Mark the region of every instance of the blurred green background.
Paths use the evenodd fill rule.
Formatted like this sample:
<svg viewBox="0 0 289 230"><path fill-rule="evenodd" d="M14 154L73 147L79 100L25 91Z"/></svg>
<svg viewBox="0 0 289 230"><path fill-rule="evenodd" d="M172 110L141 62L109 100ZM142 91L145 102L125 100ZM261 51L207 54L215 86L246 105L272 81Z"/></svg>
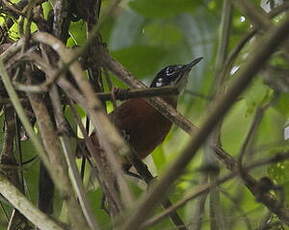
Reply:
<svg viewBox="0 0 289 230"><path fill-rule="evenodd" d="M148 84L160 69L171 64L182 64L190 62L193 58L203 57L202 61L191 71L191 76L185 92L179 101L178 110L194 124L199 126L208 112L208 106L211 101L215 87L216 59L217 49L221 42L219 36L222 11L222 1L214 0L123 0L110 16L105 19L100 30L103 41L112 55L139 79ZM268 102L273 101L264 114L251 147L252 151L244 160L249 162L271 156L278 152L288 150L287 144L283 140L283 133L288 121L288 92L277 90L269 84L264 84L264 76L269 74L264 67L252 84L234 105L224 120L221 130L221 143L225 150L230 154L237 157L252 120L256 114L256 109ZM264 206L258 203L238 178L220 186L220 205L229 229L256 229L268 212ZM145 159L154 175L160 175L166 166L182 151L188 142L189 136L179 128L174 127L162 145L155 150L151 157ZM173 201L179 200L199 183L203 175L197 169L207 162L201 149L176 185L176 189L170 194ZM263 166L251 172L256 179L267 176L283 188L286 202L289 188L288 181L288 162L267 166ZM252 26L250 20L237 10L233 10L230 37L229 35L228 54L232 51ZM34 202L36 201L38 175L37 170L38 162L25 166L24 173L29 198ZM99 220L103 226L109 226L108 217L100 208L100 201L101 193L97 185L92 187L87 174L86 179L87 186L95 188L89 191L89 195ZM71 23L68 46L79 46L86 41L86 27L83 21ZM225 84L234 78L234 73L246 62L254 41L250 41L239 54L225 79ZM193 217L195 212L197 201L193 200L178 211L189 226L194 227ZM35 155L31 142L25 140L22 144L25 160ZM207 201L205 206L202 229L210 229L209 205ZM174 229L170 221L166 220L149 229ZM284 64L276 54L270 61L271 65L288 68L288 63ZM144 188L144 183L132 181L131 185L136 194L140 194ZM260 1L254 0L256 7L260 6L270 10L269 4L273 1ZM14 39L18 39L17 20L11 29L10 34ZM6 226L6 220L4 212L0 210L0 219L2 226ZM116 87L126 87L111 75ZM104 10L110 5L111 1L105 0L102 6ZM52 8L46 2L44 6L46 13ZM228 172L221 163L221 175ZM56 216L60 213L65 220L65 210L62 209ZM0 148L3 140L2 132L0 132ZM3 129L3 115L0 120ZM273 215L271 221L277 220ZM274 1L274 5L282 1ZM282 19L282 14L276 21Z"/></svg>

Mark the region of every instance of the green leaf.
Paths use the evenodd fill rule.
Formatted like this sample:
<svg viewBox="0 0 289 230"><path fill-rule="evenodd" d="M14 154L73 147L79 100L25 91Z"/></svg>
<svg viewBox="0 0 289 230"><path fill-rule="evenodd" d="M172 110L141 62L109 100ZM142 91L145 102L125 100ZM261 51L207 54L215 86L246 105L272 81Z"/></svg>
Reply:
<svg viewBox="0 0 289 230"><path fill-rule="evenodd" d="M108 46L109 46L111 50L117 50L131 46L135 43L139 43L142 36L141 32L143 27L144 18L140 15L130 10L127 10L123 11L118 20L116 20L114 24L112 29L110 38L106 39L109 41Z"/></svg>
<svg viewBox="0 0 289 230"><path fill-rule="evenodd" d="M238 152L240 148L249 126L252 117L247 115L246 108L246 104L244 100L240 100L242 101L238 101L230 111L223 122L221 134L221 140L223 145L226 150L230 153Z"/></svg>
<svg viewBox="0 0 289 230"><path fill-rule="evenodd" d="M94 215L95 215L97 220L102 227L105 227L101 229L109 229L110 223L109 217L105 211L102 207L102 203L105 198L103 194L99 188L95 190L97 191L91 191L87 192L87 195L88 199L93 211L94 211Z"/></svg>
<svg viewBox="0 0 289 230"><path fill-rule="evenodd" d="M251 86L250 89L247 90L245 96L244 96L246 101L247 107L247 113L249 114L254 111L257 106L259 106L265 102L266 102L266 100L271 91L270 90L267 86L263 84L262 79L259 78L255 80Z"/></svg>
<svg viewBox="0 0 289 230"><path fill-rule="evenodd" d="M152 157L155 165L158 171L162 169L165 166L166 162L166 158L164 150L161 145L160 147L159 147L153 152Z"/></svg>
<svg viewBox="0 0 289 230"><path fill-rule="evenodd" d="M145 36L148 40L148 42L152 45L166 46L170 46L175 45L184 40L183 34L179 27L171 23L158 21L149 24L143 28L143 31Z"/></svg>
<svg viewBox="0 0 289 230"><path fill-rule="evenodd" d="M23 174L25 179L25 181L28 191L28 196L31 201L36 203L36 202L38 198L38 188L39 168L39 160L34 160L34 161L24 166ZM22 140L21 145L23 156L23 160L24 162L31 159L36 156L37 156L37 153L31 141L27 140L28 141L23 141Z"/></svg>
<svg viewBox="0 0 289 230"><path fill-rule="evenodd" d="M157 70L159 65L162 60L162 57L166 55L166 51L165 50L158 47L146 46L133 46L131 47L112 52L112 55L121 63L131 72L138 77L143 77L145 76L154 74Z"/></svg>
<svg viewBox="0 0 289 230"><path fill-rule="evenodd" d="M285 162L281 162L274 165L269 168L268 171L269 176L274 180L274 182L282 187L284 194L282 194L283 198L287 199L286 200L287 205L288 204L289 190L289 181L288 176L289 162L287 161Z"/></svg>
<svg viewBox="0 0 289 230"><path fill-rule="evenodd" d="M42 5L43 12L45 19L47 19L50 11L52 10L52 7L50 3L48 2L44 2Z"/></svg>
<svg viewBox="0 0 289 230"><path fill-rule="evenodd" d="M69 29L70 38L68 41L68 46L71 47L75 45L77 45L79 46L85 43L86 41L86 36L87 32L86 31L86 26L85 24L82 20L77 22L72 22Z"/></svg>
<svg viewBox="0 0 289 230"><path fill-rule="evenodd" d="M277 110L279 113L288 118L289 114L289 108L288 104L289 98L289 94L287 93L281 93L279 97L278 98L277 102L273 105L273 108Z"/></svg>
<svg viewBox="0 0 289 230"><path fill-rule="evenodd" d="M129 2L129 5L133 10L146 17L156 18L161 17L171 17L180 14L180 13L191 12L198 6L200 5L201 1L199 0L192 1L190 0L135 0Z"/></svg>

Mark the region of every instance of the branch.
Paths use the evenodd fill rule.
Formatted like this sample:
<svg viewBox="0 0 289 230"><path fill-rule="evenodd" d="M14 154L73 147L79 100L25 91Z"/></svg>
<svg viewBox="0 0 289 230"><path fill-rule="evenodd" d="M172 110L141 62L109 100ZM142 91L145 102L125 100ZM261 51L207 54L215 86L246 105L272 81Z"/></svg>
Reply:
<svg viewBox="0 0 289 230"><path fill-rule="evenodd" d="M135 155L133 155L133 156L129 158L129 160L132 164L136 170L137 172L146 183L149 186L156 182L154 181L156 180L152 175L145 164ZM187 228L185 224L181 218L176 211L173 211L169 213L169 216L171 220L179 230L187 230ZM170 198L165 198L163 202L162 200L162 205L165 210L170 209L170 207L174 206L170 200L168 199Z"/></svg>
<svg viewBox="0 0 289 230"><path fill-rule="evenodd" d="M52 230L63 230L65 229L61 227L54 221L48 216L43 213L32 204L16 187L12 185L2 173L0 173L0 193L18 210L29 220L35 225L41 229Z"/></svg>
<svg viewBox="0 0 289 230"><path fill-rule="evenodd" d="M224 78L225 75L227 75L232 66L234 61L238 55L244 47L253 37L258 32L258 28L254 27L251 31L246 34L232 50L228 56L228 57L224 65L224 66L223 70L221 74L223 76L220 78ZM268 17L273 18L283 12L289 9L289 2L284 2L283 4L275 8L269 13L268 12Z"/></svg>
<svg viewBox="0 0 289 230"><path fill-rule="evenodd" d="M181 154L166 171L160 181L155 186L150 193L146 195L121 229L123 230L136 229L145 220L167 191L172 184L181 174L191 160L195 156L196 152L203 143L214 128L218 123L226 114L237 98L248 86L255 75L278 47L288 38L289 34L288 28L289 24L289 18L287 17L278 27L274 27L264 35L262 40L258 43L258 47L254 48L254 53L252 53L248 61L239 72L225 94L221 95L213 106L210 114L204 121L202 126L197 134L193 136L189 144ZM271 205L272 211L276 211Z"/></svg>
<svg viewBox="0 0 289 230"><path fill-rule="evenodd" d="M270 20L266 13L259 7L255 5L250 1L246 0L234 0L233 3L239 8L250 18L254 25L258 28L265 29L270 28L273 24Z"/></svg>
<svg viewBox="0 0 289 230"><path fill-rule="evenodd" d="M98 224L93 214L92 208L86 196L84 187L76 165L75 158L73 151L69 143L68 137L65 135L61 135L59 138L64 156L66 160L69 171L69 174L71 182L76 194L82 209L82 211L87 222L91 229L95 230L99 229ZM49 93L54 111L55 118L57 126L60 132L65 129L63 128L66 124L60 101L60 97L56 85L53 85Z"/></svg>
<svg viewBox="0 0 289 230"><path fill-rule="evenodd" d="M52 176L53 181L59 192L62 198L66 202L69 218L73 229L77 229L88 228L87 224L81 212L79 212L80 208L73 191L73 187L69 179L68 172L68 167L65 161L64 156L61 150L60 145L56 131L51 121L48 110L46 106L43 102L40 96L36 95L28 95L32 107L37 120L38 125L41 137L52 167L48 168L48 170Z"/></svg>
<svg viewBox="0 0 289 230"><path fill-rule="evenodd" d="M147 88L142 82L137 80L130 72L125 69L123 65L122 65L110 56L107 51L103 47L99 47L99 59L104 67L108 69L117 76L120 80L124 82L129 86L133 88L141 89L145 89ZM154 98L150 98L145 100L150 104L163 115L168 119L188 133L190 135L197 131L197 127L195 126L187 119L182 115L174 108L162 99L158 97Z"/></svg>
<svg viewBox="0 0 289 230"><path fill-rule="evenodd" d="M183 206L188 202L198 197L207 193L212 189L232 179L238 175L238 171L237 164L236 162L236 167L231 171L234 171L220 178L216 181L212 183L209 183L197 186L192 192L188 192L188 194L182 199L177 202L171 207L167 209L161 213L149 219L142 224L142 228L146 228L153 225L157 223L167 216L172 212ZM288 160L289 159L289 155L288 151L283 153L279 153L272 157L271 157L254 162L248 166L244 167L244 171L250 171L255 168L269 164L276 163ZM284 214L284 218L287 219L286 222L287 224L289 220L289 214L288 210L284 209L283 208ZM256 185L258 184L256 181Z"/></svg>
<svg viewBox="0 0 289 230"><path fill-rule="evenodd" d="M0 61L0 74L2 78L5 87L11 101L21 121L31 140L39 155L44 163L46 167L49 167L49 161L45 151L38 137L34 132L33 128L30 123L25 113L25 111L15 90L12 85L10 78L7 73L4 66L3 62L3 58L1 54Z"/></svg>
<svg viewBox="0 0 289 230"><path fill-rule="evenodd" d="M129 154L129 149L122 138L103 111L101 102L96 98L93 90L88 80L87 81L83 75L83 72L78 62L73 62L69 67L69 68L75 79L75 80L84 96L79 95L79 98L83 98L81 105L84 107L97 131L100 142L106 153L106 157L110 165L111 173L113 173L113 177L111 179L115 180L120 184L127 187L125 190L129 191L128 186L124 178L124 176L117 157L127 155ZM60 57L64 63L70 62L70 57L74 55L73 51L65 47L64 44L54 37L47 33L37 32L39 33L34 34L33 39L44 44L48 45L57 52ZM132 203L132 199L130 196L130 200L118 200L114 201L118 204L118 209L121 210L122 209L121 205L128 206ZM116 185L113 183L108 183L112 188ZM123 199L126 196L122 196Z"/></svg>
<svg viewBox="0 0 289 230"><path fill-rule="evenodd" d="M218 40L218 47L215 66L214 73L214 83L212 89L214 99L213 104L215 102L217 95L224 94L224 83L226 79L220 74L227 56L230 37L230 33L232 25L232 17L233 7L230 0L223 0L222 13L219 35ZM227 229L224 213L221 203L220 198L220 193L218 189L211 189L209 196L209 203L210 225L212 230ZM204 147L204 164L215 168L219 168L219 163L213 150L210 146L221 145L221 132L222 122L221 120L210 135ZM209 181L213 182L217 180L220 175L220 170L216 170L216 172L212 173L208 172L208 177ZM210 106L209 109L210 112Z"/></svg>

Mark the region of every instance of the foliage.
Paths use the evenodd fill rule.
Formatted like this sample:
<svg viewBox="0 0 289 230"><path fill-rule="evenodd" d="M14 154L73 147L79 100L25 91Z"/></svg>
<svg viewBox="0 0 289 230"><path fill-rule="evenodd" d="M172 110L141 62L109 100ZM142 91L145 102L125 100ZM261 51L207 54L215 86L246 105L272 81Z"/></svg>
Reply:
<svg viewBox="0 0 289 230"><path fill-rule="evenodd" d="M194 58L203 56L203 61L193 69L186 90L179 100L178 110L196 126L202 126L215 101L214 97L224 94L246 64L263 35L270 32L268 28L261 29L239 1L232 9L232 16L228 17L229 25L228 41L219 39L224 37L222 15L229 13L222 9L222 3L231 1L201 0L194 1L184 0L132 0L122 1L107 16L104 12L110 9L112 1L102 1L100 13L101 23L99 29L101 41L113 57L135 76L148 85L158 70L167 65L188 63ZM234 179L218 185L217 189L193 199L178 209L178 213L189 228L196 229L225 229L284 229L287 223L268 208L259 198L260 194L270 194L288 208L289 185L288 176L288 144L283 134L288 126L288 67L288 55L284 50L285 46L275 51L268 63L264 64L248 88L236 100L226 116L220 122L220 130L215 131L224 150L237 161L243 148L244 153L241 167L254 178L256 191L251 191L243 177L235 175ZM224 160L217 161L215 156L210 149L210 142L206 142L175 183L169 195L172 202L176 203L197 189L203 184L212 183L230 172ZM190 136L175 124L166 139L145 161L154 176L164 175L169 166L182 152L191 141ZM102 229L112 229L112 219L102 208L101 200L105 192L97 181L90 167L87 164L83 182L93 214ZM26 36L27 17L17 17L16 8L9 10L6 5L14 6L6 1L1 1L1 19L2 43L16 41ZM83 16L83 12L93 11L87 6L77 12L71 6L67 8L80 16L70 23L66 45L74 51L88 42L86 22L91 15ZM40 158L21 166L19 175L23 176L26 197L37 206L39 167ZM21 149L17 149L16 140L23 136L24 129L18 119L15 126L19 128L15 135L14 154L18 162L26 162L38 154L30 138L20 141ZM5 101L8 97L0 81L0 128L0 148L4 149L5 133L5 113L10 104ZM59 190L54 199L55 210L52 216L66 223L70 219ZM126 87L124 83L107 68L102 68L101 78L111 80L104 80L105 91L110 91L110 83L115 87ZM130 189L138 199L147 192L147 185L132 178L126 177ZM44 18L49 21L49 12L53 11L52 3L44 1L37 7L34 5L35 12L25 8L21 12L25 14L39 12L40 6L44 12ZM228 65L228 58L253 27L258 30L237 54ZM82 136L72 110L68 105L65 110L65 115L75 133ZM167 217L148 229L171 229L176 228ZM246 166L274 157L283 152L287 157L279 162L277 158L250 170ZM85 108L80 106L76 109L84 124L89 121ZM6 229L8 222L4 214L4 210L0 210L0 230ZM270 26L278 25L286 18L285 7L278 15L278 21ZM273 184L266 191L261 185L262 179L266 178ZM266 3L257 1L250 1L256 9L262 10ZM13 208L4 200L4 207L9 217ZM100 63L93 63L84 55L85 64L92 68ZM36 134L40 136L40 128L30 116ZM225 60L220 60L220 45L228 48L224 50ZM225 77L219 86L215 80L223 73ZM37 22L31 26L33 33L40 30ZM269 1L273 10L279 5L279 1ZM219 201L213 205L214 191L218 193ZM162 213L163 209L157 207L151 216ZM92 45L89 52L98 52L97 47ZM76 159L78 168L81 169L81 159ZM33 113L29 105L25 105L28 113ZM76 142L73 138L70 145L75 148ZM108 111L112 109L112 104L107 102ZM8 73L18 75L9 69L6 63ZM24 97L25 93L18 90L19 96ZM55 69L62 65L55 61ZM252 134L246 146L245 140ZM212 216L213 210L219 214ZM7 28L8 21L13 24ZM5 163L2 158L1 167ZM22 34L21 28L25 30Z"/></svg>

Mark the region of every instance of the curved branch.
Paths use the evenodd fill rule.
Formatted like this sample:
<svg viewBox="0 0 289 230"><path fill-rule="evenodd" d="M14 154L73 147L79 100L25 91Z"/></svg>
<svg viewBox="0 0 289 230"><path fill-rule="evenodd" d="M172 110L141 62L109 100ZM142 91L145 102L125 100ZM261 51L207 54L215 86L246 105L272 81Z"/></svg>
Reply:
<svg viewBox="0 0 289 230"><path fill-rule="evenodd" d="M40 229L53 230L65 230L61 226L54 221L48 216L43 213L32 204L16 187L12 185L12 184L4 175L0 173L0 193L18 210L28 219L35 225Z"/></svg>
<svg viewBox="0 0 289 230"><path fill-rule="evenodd" d="M258 48L253 49L253 51L248 61L239 72L225 94L221 95L213 106L210 114L204 121L202 126L197 134L192 137L190 144L186 147L184 151L173 163L166 171L160 181L155 186L148 195L146 195L140 204L135 210L121 229L124 230L135 229L146 219L148 215L158 203L172 184L180 175L195 155L197 151L207 138L211 132L218 123L226 114L237 98L248 86L255 75L278 47L289 37L289 33L288 29L289 25L289 17L287 17L280 25L269 30L258 44ZM280 206L276 200L266 197L262 202L281 219L288 223L289 223L289 212L280 212L280 209L276 209L275 205Z"/></svg>
<svg viewBox="0 0 289 230"><path fill-rule="evenodd" d="M120 135L110 121L102 109L102 105L96 96L88 80L87 81L83 75L83 72L79 63L78 62L74 62L68 67L74 77L76 82L85 98L82 105L84 107L97 131L100 142L106 153L106 157L111 167L113 173L113 179L117 181L121 185L125 188L121 193L123 199L123 202L117 198L115 200L119 207L120 210L122 205L129 207L132 203L132 199L128 186L124 178L123 172L119 164L117 157L127 155L129 154L129 149ZM70 57L74 57L74 52L71 50L65 47L63 43L48 33L39 32L34 34L33 39L37 41L45 44L50 46L54 51L56 51L64 63L70 62ZM108 183L109 186L114 187L114 183ZM107 182L112 180L112 178L108 179L107 177ZM129 196L124 195L124 190L126 194L130 194Z"/></svg>

